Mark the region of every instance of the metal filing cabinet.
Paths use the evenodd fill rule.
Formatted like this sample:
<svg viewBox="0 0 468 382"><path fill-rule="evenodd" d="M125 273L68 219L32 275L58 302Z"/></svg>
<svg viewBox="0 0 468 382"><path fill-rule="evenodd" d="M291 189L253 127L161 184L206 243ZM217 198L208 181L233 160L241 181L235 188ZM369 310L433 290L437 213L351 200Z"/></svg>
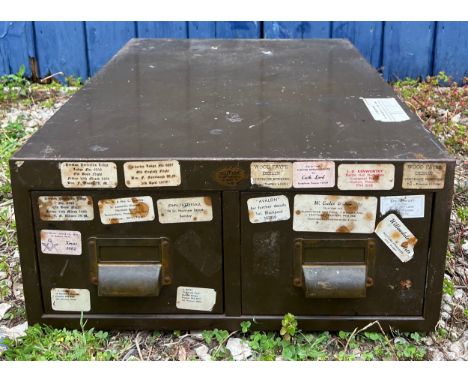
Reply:
<svg viewBox="0 0 468 382"><path fill-rule="evenodd" d="M385 328L390 326L408 330L432 330L439 314L455 162L444 149L347 40L272 41L266 40L132 40L16 153L10 162L28 320L58 326L77 326L82 311L89 325L105 328L238 328L240 322L255 318L256 328L277 329L285 312L295 313L303 329L349 329L378 319Z"/></svg>

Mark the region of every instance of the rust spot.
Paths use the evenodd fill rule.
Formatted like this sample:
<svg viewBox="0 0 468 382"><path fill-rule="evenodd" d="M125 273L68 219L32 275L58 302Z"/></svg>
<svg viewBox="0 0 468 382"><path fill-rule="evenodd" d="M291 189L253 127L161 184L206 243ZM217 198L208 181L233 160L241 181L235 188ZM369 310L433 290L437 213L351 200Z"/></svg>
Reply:
<svg viewBox="0 0 468 382"><path fill-rule="evenodd" d="M321 162L319 162L317 166L318 169L323 170L328 168L327 163Z"/></svg>
<svg viewBox="0 0 468 382"><path fill-rule="evenodd" d="M344 225L341 225L341 226L337 228L336 232L341 233L349 233L350 231L348 227Z"/></svg>
<svg viewBox="0 0 468 382"><path fill-rule="evenodd" d="M376 184L380 179L381 175L377 174L375 174L376 175L373 175L372 179Z"/></svg>
<svg viewBox="0 0 468 382"><path fill-rule="evenodd" d="M400 288L404 290L408 290L409 289L412 287L412 281L408 279L404 280L401 280L400 283Z"/></svg>
<svg viewBox="0 0 468 382"><path fill-rule="evenodd" d="M91 198L87 198L87 205L92 205L92 201Z"/></svg>
<svg viewBox="0 0 468 382"><path fill-rule="evenodd" d="M47 199L47 201L44 201L44 199L39 199L38 205L39 209L39 212L41 220L51 220L52 216L49 211L49 206L50 208L53 204L53 202L51 199Z"/></svg>
<svg viewBox="0 0 468 382"><path fill-rule="evenodd" d="M204 199L204 203L208 206L211 206L212 205L212 201L210 196L206 196L202 199Z"/></svg>
<svg viewBox="0 0 468 382"><path fill-rule="evenodd" d="M131 170L135 167L131 164L129 164L128 166L127 164L127 168L130 170Z"/></svg>
<svg viewBox="0 0 468 382"><path fill-rule="evenodd" d="M426 159L426 157L421 153L415 153L414 155L416 159Z"/></svg>
<svg viewBox="0 0 468 382"><path fill-rule="evenodd" d="M73 289L65 289L65 292L68 296L73 297L77 296L80 294Z"/></svg>
<svg viewBox="0 0 468 382"><path fill-rule="evenodd" d="M370 212L366 212L365 217L365 219L370 221L373 220L374 217L372 213Z"/></svg>
<svg viewBox="0 0 468 382"><path fill-rule="evenodd" d="M301 211L300 210L296 210L295 213L296 215L300 215L301 213Z"/></svg>
<svg viewBox="0 0 468 382"><path fill-rule="evenodd" d="M130 180L127 180L126 183L128 185L131 183Z"/></svg>
<svg viewBox="0 0 468 382"><path fill-rule="evenodd" d="M253 219L253 218L255 215L253 211L249 210L248 209L248 213L249 219Z"/></svg>
<svg viewBox="0 0 468 382"><path fill-rule="evenodd" d="M393 231L391 234L391 238L396 241L397 240L399 239L401 235L399 231Z"/></svg>
<svg viewBox="0 0 468 382"><path fill-rule="evenodd" d="M331 201L335 201L338 200L339 196L335 195L329 195L328 194L327 199Z"/></svg>
<svg viewBox="0 0 468 382"><path fill-rule="evenodd" d="M41 242L43 240L45 240L46 236L45 232L41 230L40 235Z"/></svg>
<svg viewBox="0 0 468 382"><path fill-rule="evenodd" d="M195 216L193 216L192 219L193 221L197 221L197 217Z"/></svg>
<svg viewBox="0 0 468 382"><path fill-rule="evenodd" d="M358 203L355 201L351 200L344 202L344 208L347 214L348 213L356 213L358 209Z"/></svg>
<svg viewBox="0 0 468 382"><path fill-rule="evenodd" d="M416 245L417 239L414 237L412 237L406 241L402 242L401 245L404 248L408 248L408 246L414 247L415 243Z"/></svg>
<svg viewBox="0 0 468 382"><path fill-rule="evenodd" d="M109 222L111 223L109 224L119 224L119 219L115 218L111 218Z"/></svg>
<svg viewBox="0 0 468 382"><path fill-rule="evenodd" d="M135 204L134 208L130 209L130 214L134 217L138 217L143 218L147 216L149 212L149 207L146 203L142 202L139 202L137 198L132 198L133 203L135 203Z"/></svg>
<svg viewBox="0 0 468 382"><path fill-rule="evenodd" d="M230 167L225 167L220 169L215 172L213 177L216 182L221 185L228 186L235 186L242 182L245 179L247 179L247 174L243 169L239 167L232 166Z"/></svg>
<svg viewBox="0 0 468 382"><path fill-rule="evenodd" d="M321 213L321 220L328 220L330 216L331 215L327 212L325 211Z"/></svg>

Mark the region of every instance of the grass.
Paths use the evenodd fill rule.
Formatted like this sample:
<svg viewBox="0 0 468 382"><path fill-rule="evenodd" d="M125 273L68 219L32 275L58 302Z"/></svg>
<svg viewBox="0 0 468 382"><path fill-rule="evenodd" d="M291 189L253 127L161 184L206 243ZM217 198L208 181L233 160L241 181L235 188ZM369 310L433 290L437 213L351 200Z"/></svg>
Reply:
<svg viewBox="0 0 468 382"><path fill-rule="evenodd" d="M411 333L392 331L386 333L381 331L378 323L349 332L303 332L294 315L288 313L283 317L281 330L277 332L254 331L252 321L241 322L239 330L234 332L218 329L202 331L200 339L182 331L166 332L116 332L98 331L82 323L79 330L56 329L41 325L34 325L27 330L25 336L16 340L3 340L8 349L0 355L0 360L100 360L143 359L188 360L197 359L194 349L204 344L209 347L211 358L215 360L231 360L232 356L226 346L230 338L239 338L248 343L252 351L252 360L344 360L421 360L427 358L426 336L422 333ZM468 86L458 86L442 73L420 82L408 79L393 84L396 91L419 116L427 127L444 142L448 150L459 158L464 158L468 151L466 126L460 123L460 118L467 116ZM0 281L0 300L13 304L0 324L12 326L25 320L24 306L21 298L16 296L11 286L12 279L17 284L21 282L19 265L13 256L17 244L9 178L8 159L13 153L39 126L28 127L27 121L20 117L0 126L0 271L8 276ZM68 89L55 82L47 84L33 84L25 78L22 68L18 73L0 78L0 119L4 117L3 112L12 106L27 109L32 106L47 109L53 107L61 94L71 95L77 88ZM456 188L454 212L458 219L451 227L450 240L453 246L448 253L447 272L451 277L444 279L443 292L453 297L456 287L462 283L456 273L457 267L461 267L459 260L467 257L462 248L464 230L468 220L468 209L466 201L466 189ZM433 337L437 343L444 344L452 329L439 327ZM468 306L462 308L462 318L456 323L462 327L468 323ZM68 78L68 83L75 87L82 83L78 79ZM439 87L439 83L446 83L449 87Z"/></svg>

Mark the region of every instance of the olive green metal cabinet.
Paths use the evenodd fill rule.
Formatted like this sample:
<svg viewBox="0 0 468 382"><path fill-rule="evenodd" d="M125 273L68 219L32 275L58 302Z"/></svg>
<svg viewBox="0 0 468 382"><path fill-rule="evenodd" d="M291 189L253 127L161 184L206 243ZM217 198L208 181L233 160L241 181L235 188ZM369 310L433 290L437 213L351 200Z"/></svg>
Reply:
<svg viewBox="0 0 468 382"><path fill-rule="evenodd" d="M90 326L106 328L221 328L238 329L240 322L255 319L256 328L277 329L284 313L294 313L303 329L350 329L378 319L382 326L413 330L430 330L436 324L439 314L455 162L347 40L270 41L266 40L136 40L131 41L36 133L12 158L10 164L28 320L51 325L77 327L82 314Z"/></svg>

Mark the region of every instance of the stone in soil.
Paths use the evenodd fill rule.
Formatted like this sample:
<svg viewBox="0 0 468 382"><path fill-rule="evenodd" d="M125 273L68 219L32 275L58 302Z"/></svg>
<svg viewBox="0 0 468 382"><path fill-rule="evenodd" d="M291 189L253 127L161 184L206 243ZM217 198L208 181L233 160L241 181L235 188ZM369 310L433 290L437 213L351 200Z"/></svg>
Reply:
<svg viewBox="0 0 468 382"><path fill-rule="evenodd" d="M230 351L232 356L235 361L239 361L246 360L252 355L252 352L250 347L246 342L239 338L230 338L227 343L226 348Z"/></svg>
<svg viewBox="0 0 468 382"><path fill-rule="evenodd" d="M209 348L205 345L200 345L199 347L195 348L195 352L199 358L203 361L211 361L211 356L207 353L209 352Z"/></svg>

